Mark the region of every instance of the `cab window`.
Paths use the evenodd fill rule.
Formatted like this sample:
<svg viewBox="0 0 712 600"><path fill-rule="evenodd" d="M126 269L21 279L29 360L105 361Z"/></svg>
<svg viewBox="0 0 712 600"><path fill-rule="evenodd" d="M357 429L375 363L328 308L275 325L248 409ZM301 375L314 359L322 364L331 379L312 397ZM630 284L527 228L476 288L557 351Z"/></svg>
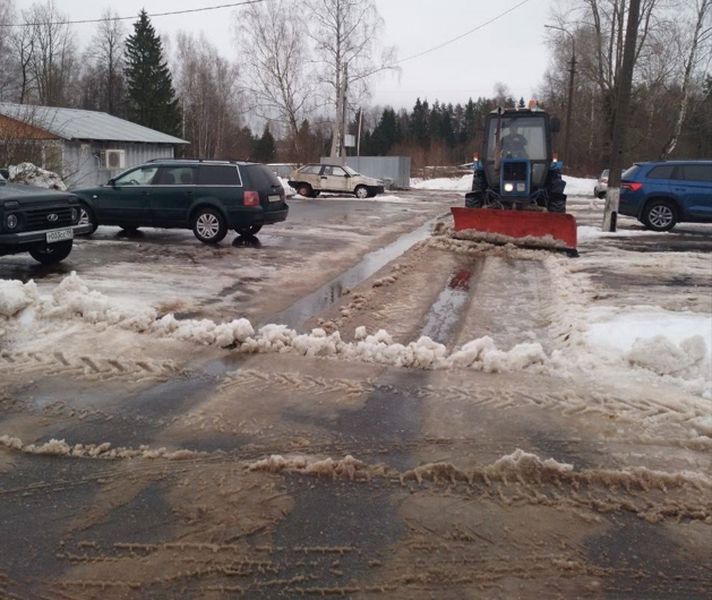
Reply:
<svg viewBox="0 0 712 600"><path fill-rule="evenodd" d="M151 184L158 169L156 166L145 166L128 172L121 175L114 180L114 184L118 186L136 186L151 185Z"/></svg>

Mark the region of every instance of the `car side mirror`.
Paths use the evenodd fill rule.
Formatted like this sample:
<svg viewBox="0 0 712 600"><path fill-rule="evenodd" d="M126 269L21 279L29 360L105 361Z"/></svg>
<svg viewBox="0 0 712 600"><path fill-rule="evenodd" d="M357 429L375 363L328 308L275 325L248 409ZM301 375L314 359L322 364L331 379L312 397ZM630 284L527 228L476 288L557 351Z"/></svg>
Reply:
<svg viewBox="0 0 712 600"><path fill-rule="evenodd" d="M559 118L557 117L552 117L550 123L550 125L552 133L559 133L561 128L561 123Z"/></svg>

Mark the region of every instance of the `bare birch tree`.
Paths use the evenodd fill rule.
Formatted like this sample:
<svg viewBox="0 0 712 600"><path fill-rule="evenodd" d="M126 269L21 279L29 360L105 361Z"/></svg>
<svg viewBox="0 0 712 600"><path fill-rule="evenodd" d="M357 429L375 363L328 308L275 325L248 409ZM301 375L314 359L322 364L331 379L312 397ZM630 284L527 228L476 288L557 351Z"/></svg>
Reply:
<svg viewBox="0 0 712 600"><path fill-rule="evenodd" d="M378 39L383 27L383 22L373 0L306 0L308 25L306 32L314 42L317 61L322 66L318 78L326 87L327 97L335 112L331 151L331 156L341 156L343 152L344 133L349 97L365 95L370 78L376 73L393 67L395 52L393 48L384 49L378 57Z"/></svg>
<svg viewBox="0 0 712 600"><path fill-rule="evenodd" d="M33 4L28 11L23 11L24 26L31 30L31 53L29 63L29 72L33 78L38 102L50 106L61 106L68 101L70 93L69 87L72 76L72 70L75 65L75 49L70 27L65 22L67 18L58 11L53 0L49 0L44 4Z"/></svg>
<svg viewBox="0 0 712 600"><path fill-rule="evenodd" d="M665 159L674 151L677 146L689 108L693 74L697 66L702 62L709 59L712 49L712 0L695 0L692 9L692 17L691 22L683 21L683 25L676 39L682 60L681 68L683 73L683 77L681 85L679 106L673 132L663 147L660 158ZM690 0L686 0L685 5L687 6Z"/></svg>
<svg viewBox="0 0 712 600"><path fill-rule="evenodd" d="M10 26L14 18L14 6L12 0L0 0L0 57L4 57L0 61L0 101L7 100L14 90L15 84L15 72L16 62L13 58L12 38Z"/></svg>
<svg viewBox="0 0 712 600"><path fill-rule="evenodd" d="M176 38L176 86L181 105L184 122L183 136L190 140L192 154L197 158L228 158L231 148L230 134L238 125L240 116L238 111L239 91L237 87L237 69L235 65L220 55L215 47L202 35L198 38L181 31Z"/></svg>
<svg viewBox="0 0 712 600"><path fill-rule="evenodd" d="M99 86L98 93L99 100L98 108L111 114L122 114L121 107L125 100L125 84L123 74L123 64L126 30L122 22L117 19L118 15L115 11L108 9L101 15L103 20L99 25L87 51L87 56L95 71Z"/></svg>
<svg viewBox="0 0 712 600"><path fill-rule="evenodd" d="M287 131L293 159L301 153L298 145L300 124L308 116L316 104L313 79L308 72L309 50L304 32L308 26L302 18L302 11L299 5L290 0L276 0L272 2L250 5L237 14L236 37L244 70L243 74L256 114L262 118L279 124Z"/></svg>

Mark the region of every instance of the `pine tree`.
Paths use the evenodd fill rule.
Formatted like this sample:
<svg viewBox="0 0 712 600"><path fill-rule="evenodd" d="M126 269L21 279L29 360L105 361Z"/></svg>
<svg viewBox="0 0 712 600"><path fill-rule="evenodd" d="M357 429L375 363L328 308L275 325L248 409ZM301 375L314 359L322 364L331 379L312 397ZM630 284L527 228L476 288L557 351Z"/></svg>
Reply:
<svg viewBox="0 0 712 600"><path fill-rule="evenodd" d="M126 62L125 73L128 89L128 113L129 119L139 124L173 135L179 135L181 118L170 71L163 55L162 43L146 13L143 9L134 25L134 32L126 40Z"/></svg>
<svg viewBox="0 0 712 600"><path fill-rule="evenodd" d="M262 136L257 140L253 146L252 155L254 161L266 163L273 162L276 154L276 145L275 140L269 129L269 125L266 125L263 132Z"/></svg>
<svg viewBox="0 0 712 600"><path fill-rule="evenodd" d="M370 139L370 147L374 155L384 156L388 154L392 147L401 142L401 136L400 125L395 112L392 108L386 108L383 112L381 118Z"/></svg>
<svg viewBox="0 0 712 600"><path fill-rule="evenodd" d="M410 133L412 138L418 146L424 149L428 148L430 142L430 138L428 128L429 106L427 100L422 102L417 98L410 121Z"/></svg>

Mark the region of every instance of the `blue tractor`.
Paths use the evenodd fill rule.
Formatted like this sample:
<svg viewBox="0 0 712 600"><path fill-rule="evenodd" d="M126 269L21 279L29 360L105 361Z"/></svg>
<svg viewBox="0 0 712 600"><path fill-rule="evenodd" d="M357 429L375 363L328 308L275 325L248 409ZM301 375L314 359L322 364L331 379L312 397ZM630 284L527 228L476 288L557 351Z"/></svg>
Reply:
<svg viewBox="0 0 712 600"><path fill-rule="evenodd" d="M566 249L576 251L576 223L572 216L563 214L566 210L565 183L562 178L562 164L554 158L552 147L552 134L559 130L559 121L536 107L512 109L496 109L486 117L484 141L481 156L475 161L472 190L466 194L465 208L453 209L456 230L471 229L491 234L498 234L511 238L553 238Z"/></svg>

